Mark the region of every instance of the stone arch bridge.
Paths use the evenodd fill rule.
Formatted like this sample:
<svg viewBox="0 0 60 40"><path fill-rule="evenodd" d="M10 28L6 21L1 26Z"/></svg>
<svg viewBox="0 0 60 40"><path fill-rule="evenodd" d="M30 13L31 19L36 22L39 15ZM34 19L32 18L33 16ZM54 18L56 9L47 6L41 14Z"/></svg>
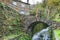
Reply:
<svg viewBox="0 0 60 40"><path fill-rule="evenodd" d="M22 28L25 33L28 29L29 31L29 28L34 28L30 25L35 24L35 25L41 22L47 24L48 26L52 26L53 29L54 27L54 29L60 26L60 23L54 22L56 21L51 21L43 18L37 17L37 18L34 16L21 16L21 26L24 28Z"/></svg>

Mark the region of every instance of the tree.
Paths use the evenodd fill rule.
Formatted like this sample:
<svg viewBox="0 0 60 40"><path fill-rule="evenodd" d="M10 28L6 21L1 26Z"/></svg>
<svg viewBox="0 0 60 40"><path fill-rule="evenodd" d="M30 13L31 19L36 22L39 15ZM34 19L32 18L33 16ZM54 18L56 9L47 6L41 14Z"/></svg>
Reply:
<svg viewBox="0 0 60 40"><path fill-rule="evenodd" d="M60 10L59 6L60 8L60 0L44 0L43 3L43 8L44 6L47 10L47 15L48 13L47 18L48 19L49 19L55 16L55 15L58 11L59 8Z"/></svg>
<svg viewBox="0 0 60 40"><path fill-rule="evenodd" d="M45 0L41 3L37 3L34 7L34 9L30 12L36 15L36 18L38 16L43 17L41 18L46 18L48 20L52 19L50 20L54 19L57 13L59 14L60 12L60 0ZM39 14L40 14L41 15L39 15Z"/></svg>

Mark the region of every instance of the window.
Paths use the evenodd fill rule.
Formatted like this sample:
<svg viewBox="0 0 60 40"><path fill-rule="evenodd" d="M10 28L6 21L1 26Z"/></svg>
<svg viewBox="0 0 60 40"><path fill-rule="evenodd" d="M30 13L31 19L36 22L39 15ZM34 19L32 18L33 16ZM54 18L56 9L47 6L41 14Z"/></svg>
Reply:
<svg viewBox="0 0 60 40"><path fill-rule="evenodd" d="M13 1L13 5L17 5L17 2Z"/></svg>
<svg viewBox="0 0 60 40"><path fill-rule="evenodd" d="M21 7L25 7L25 4L21 4Z"/></svg>
<svg viewBox="0 0 60 40"><path fill-rule="evenodd" d="M22 10L21 9L20 14L24 14L26 13Z"/></svg>

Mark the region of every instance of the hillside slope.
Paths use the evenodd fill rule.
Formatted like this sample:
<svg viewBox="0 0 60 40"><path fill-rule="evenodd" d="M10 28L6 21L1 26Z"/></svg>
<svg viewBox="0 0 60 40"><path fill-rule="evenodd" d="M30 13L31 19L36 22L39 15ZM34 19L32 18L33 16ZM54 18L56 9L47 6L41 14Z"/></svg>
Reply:
<svg viewBox="0 0 60 40"><path fill-rule="evenodd" d="M3 35L4 36L4 35L13 34L14 32L17 32L18 29L17 28L20 28L20 14L14 10L5 5L6 4L0 3L0 35ZM3 35L3 34L5 34ZM15 30L16 29L16 30ZM20 29L19 30L20 30Z"/></svg>
<svg viewBox="0 0 60 40"><path fill-rule="evenodd" d="M10 8L4 4L2 3L0 3L0 40L11 40L9 39L14 40L31 40L30 36L27 34L22 32L21 27L21 22L20 18L21 20L21 15L17 12L11 8ZM4 38L3 39L3 37L4 37Z"/></svg>

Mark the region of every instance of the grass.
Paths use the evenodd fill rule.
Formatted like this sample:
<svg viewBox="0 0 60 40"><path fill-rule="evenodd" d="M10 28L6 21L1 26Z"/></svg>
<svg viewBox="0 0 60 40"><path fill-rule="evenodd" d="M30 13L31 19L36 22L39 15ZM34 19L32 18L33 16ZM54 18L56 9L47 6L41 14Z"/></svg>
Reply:
<svg viewBox="0 0 60 40"><path fill-rule="evenodd" d="M56 35L59 40L60 40L60 30L54 30Z"/></svg>
<svg viewBox="0 0 60 40"><path fill-rule="evenodd" d="M21 32L21 33L17 35L18 34L13 34L6 36L4 36L4 40L8 40L12 39L17 38L17 40L31 40L30 36L28 34Z"/></svg>
<svg viewBox="0 0 60 40"><path fill-rule="evenodd" d="M5 36L4 39L4 40L8 40L16 37L20 35L16 35L12 34L14 35Z"/></svg>

